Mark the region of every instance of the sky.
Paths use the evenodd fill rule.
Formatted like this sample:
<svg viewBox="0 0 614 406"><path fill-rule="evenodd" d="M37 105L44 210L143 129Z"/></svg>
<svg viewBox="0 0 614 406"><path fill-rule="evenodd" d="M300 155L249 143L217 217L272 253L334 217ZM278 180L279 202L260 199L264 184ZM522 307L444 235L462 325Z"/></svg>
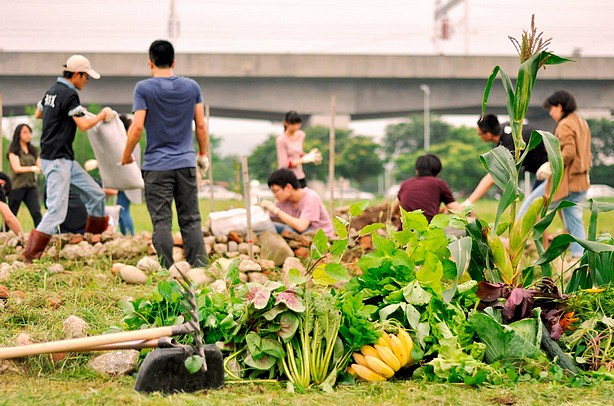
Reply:
<svg viewBox="0 0 614 406"><path fill-rule="evenodd" d="M327 53L331 54L468 55L513 55L516 51L507 36L520 38L522 31L530 28L531 15L535 15L538 32L543 32L544 39L553 38L549 49L562 56L579 53L585 56L614 56L614 0L474 0L460 1L446 13L450 33L448 39L439 38L443 22L435 23L434 14L437 7L452 0L174 0L179 31L173 42L178 53ZM153 39L172 39L168 31L171 0L72 0L0 0L0 51L120 52L145 52ZM250 120L231 120L212 117L210 122L211 132L223 138L223 152L247 153L266 138L268 134L281 132L281 124ZM354 131L363 135L381 136L387 119L352 123ZM236 151L237 141L241 141L242 150Z"/></svg>

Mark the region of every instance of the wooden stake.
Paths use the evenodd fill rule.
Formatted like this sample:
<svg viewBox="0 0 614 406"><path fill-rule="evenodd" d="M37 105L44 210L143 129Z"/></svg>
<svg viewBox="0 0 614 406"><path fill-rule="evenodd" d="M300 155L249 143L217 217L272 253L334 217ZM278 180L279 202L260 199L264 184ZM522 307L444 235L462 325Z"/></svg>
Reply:
<svg viewBox="0 0 614 406"><path fill-rule="evenodd" d="M208 157L210 165L208 174L209 178L210 188L210 212L215 212L215 203L213 189L213 170L212 151L210 139L210 126L209 122L210 116L210 106L206 104L205 109L205 113L207 133L209 138L209 144L207 150Z"/></svg>
<svg viewBox="0 0 614 406"><path fill-rule="evenodd" d="M241 156L242 164L243 181L244 189L244 196L246 212L247 228L247 234L248 252L250 259L253 259L253 241L254 241L252 229L251 212L251 205L250 186L248 170L248 165L247 156Z"/></svg>
<svg viewBox="0 0 614 406"><path fill-rule="evenodd" d="M331 96L331 123L329 135L329 181L330 203L330 215L333 216L334 214L335 198L334 194L335 180L335 126L336 104L336 97L333 93Z"/></svg>
<svg viewBox="0 0 614 406"><path fill-rule="evenodd" d="M3 154L3 142L2 123L3 119L2 98L2 94L0 91L0 172L4 171L3 170L3 162L2 158Z"/></svg>

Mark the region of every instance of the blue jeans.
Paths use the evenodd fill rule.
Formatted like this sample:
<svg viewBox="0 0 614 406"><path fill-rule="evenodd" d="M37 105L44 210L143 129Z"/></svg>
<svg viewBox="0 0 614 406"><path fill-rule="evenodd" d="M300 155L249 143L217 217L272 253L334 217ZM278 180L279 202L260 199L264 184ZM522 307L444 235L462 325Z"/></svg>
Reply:
<svg viewBox="0 0 614 406"><path fill-rule="evenodd" d="M128 231L131 235L135 235L134 228L134 224L130 212L130 201L126 195L123 191L119 191L117 197L117 204L121 206L122 208L120 212L119 225L121 233L126 235Z"/></svg>
<svg viewBox="0 0 614 406"><path fill-rule="evenodd" d="M47 197L46 204L48 209L36 229L41 232L47 234L52 235L58 230L58 226L63 223L66 217L68 206L70 185L72 184L77 191L81 199L85 204L88 215L95 217L104 217L105 195L103 190L85 170L76 162L72 160L62 158L53 160L41 159L42 169L47 181L46 193Z"/></svg>
<svg viewBox="0 0 614 406"><path fill-rule="evenodd" d="M568 207L561 210L564 226L569 234L577 238L586 239L586 234L583 222L582 209L578 204L574 206ZM565 200L576 203L579 203L585 200L586 196L586 192L570 192L569 195L564 198L559 200ZM577 243L573 242L570 246L571 253L573 257L579 257L584 253L584 249Z"/></svg>
<svg viewBox="0 0 614 406"><path fill-rule="evenodd" d="M547 182L544 181L539 184L528 196L526 196L517 214L517 218L523 217L532 202L536 199L543 196L545 194L546 184Z"/></svg>

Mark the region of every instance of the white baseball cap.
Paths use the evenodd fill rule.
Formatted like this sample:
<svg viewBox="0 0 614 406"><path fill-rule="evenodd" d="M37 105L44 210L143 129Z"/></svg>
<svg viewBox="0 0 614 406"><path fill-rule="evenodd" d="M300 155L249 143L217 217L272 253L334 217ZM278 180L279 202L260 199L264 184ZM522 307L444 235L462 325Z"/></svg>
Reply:
<svg viewBox="0 0 614 406"><path fill-rule="evenodd" d="M92 69L90 61L82 55L73 55L67 60L64 66L67 71L72 72L83 72L87 74L94 79L100 79L100 74L93 69Z"/></svg>

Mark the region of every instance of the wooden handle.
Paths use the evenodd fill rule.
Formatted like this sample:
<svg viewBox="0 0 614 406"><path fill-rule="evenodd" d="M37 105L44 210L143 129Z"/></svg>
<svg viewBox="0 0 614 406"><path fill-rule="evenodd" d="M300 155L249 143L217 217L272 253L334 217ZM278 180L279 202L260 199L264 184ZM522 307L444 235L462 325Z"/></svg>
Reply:
<svg viewBox="0 0 614 406"><path fill-rule="evenodd" d="M74 339L63 340L15 347L8 347L0 348L0 359L6 359L15 358L32 355L62 352L71 352L80 351L112 344L138 340L146 340L186 333L190 331L190 327L185 324L178 326L170 326L124 332L100 335Z"/></svg>

